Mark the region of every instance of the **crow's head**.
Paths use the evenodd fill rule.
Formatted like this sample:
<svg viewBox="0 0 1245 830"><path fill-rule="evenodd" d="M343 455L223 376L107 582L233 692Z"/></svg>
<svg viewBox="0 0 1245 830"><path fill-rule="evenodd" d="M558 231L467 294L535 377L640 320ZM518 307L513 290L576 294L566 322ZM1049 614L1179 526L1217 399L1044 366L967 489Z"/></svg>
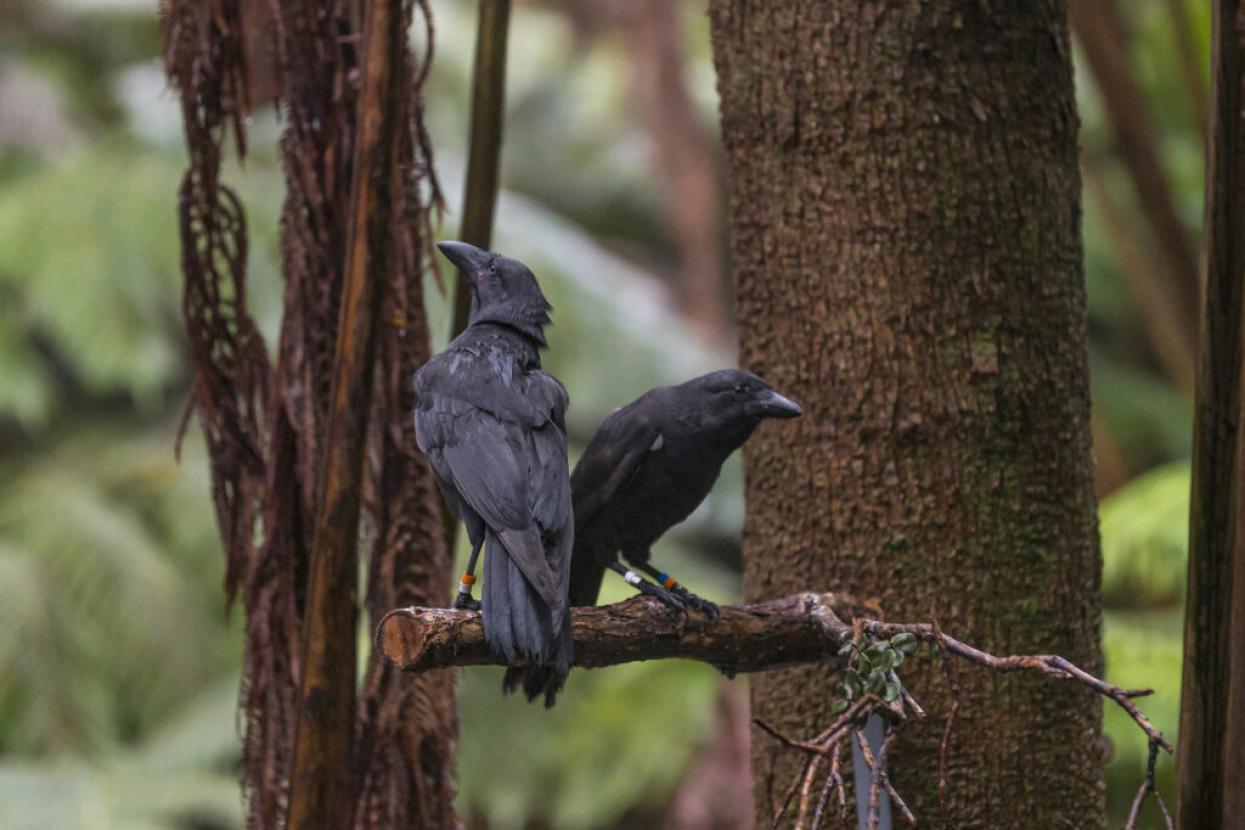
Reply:
<svg viewBox="0 0 1245 830"><path fill-rule="evenodd" d="M776 392L757 376L749 372L738 370L720 370L688 381L685 385L693 390L698 400L697 405L701 412L700 419L704 427L731 430L739 429L749 433L762 420L768 418L788 419L800 416L802 411L798 404Z"/></svg>
<svg viewBox="0 0 1245 830"><path fill-rule="evenodd" d="M530 337L542 347L547 345L542 329L550 323L549 313L552 309L530 269L519 261L457 241L439 242L436 247L467 277L472 293L472 299L469 323L494 323L509 326Z"/></svg>

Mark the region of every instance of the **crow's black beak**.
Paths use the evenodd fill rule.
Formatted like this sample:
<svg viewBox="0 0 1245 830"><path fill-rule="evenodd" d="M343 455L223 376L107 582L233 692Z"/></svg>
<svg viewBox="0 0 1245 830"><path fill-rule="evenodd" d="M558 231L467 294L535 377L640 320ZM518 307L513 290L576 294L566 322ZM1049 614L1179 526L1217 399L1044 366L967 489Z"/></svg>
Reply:
<svg viewBox="0 0 1245 830"><path fill-rule="evenodd" d="M490 253L477 247L464 242L456 241L437 242L437 247L447 259L467 276L473 283L477 275L488 268Z"/></svg>
<svg viewBox="0 0 1245 830"><path fill-rule="evenodd" d="M802 410L798 404L773 390L765 390L757 395L750 403L748 408L754 416L765 418L788 419L802 416Z"/></svg>

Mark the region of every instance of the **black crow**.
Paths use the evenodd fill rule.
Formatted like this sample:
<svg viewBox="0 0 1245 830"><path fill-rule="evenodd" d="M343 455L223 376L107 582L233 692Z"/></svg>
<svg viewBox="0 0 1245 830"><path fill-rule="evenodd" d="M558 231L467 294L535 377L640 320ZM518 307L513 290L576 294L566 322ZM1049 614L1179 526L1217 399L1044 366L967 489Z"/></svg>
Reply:
<svg viewBox="0 0 1245 830"><path fill-rule="evenodd" d="M630 584L680 610L689 604L717 617L717 607L686 590L677 581L650 564L650 546L671 527L685 519L708 494L728 456L745 442L764 418L792 418L801 415L800 406L774 391L754 373L723 369L677 385L653 389L605 419L592 438L572 476L576 541L570 577L570 602L573 607L595 604L606 568L617 571ZM662 587L645 580L618 562L619 552L639 570L656 580Z"/></svg>
<svg viewBox="0 0 1245 830"><path fill-rule="evenodd" d="M415 422L418 445L426 454L450 509L463 521L473 550L454 607L481 607L488 646L508 662L524 661L525 666L506 671L505 690L511 691L521 682L529 701L543 693L551 706L571 667L572 647L566 600L574 533L564 417L569 398L561 384L541 367L539 351L547 346L543 331L551 309L531 271L520 262L459 242L442 242L437 247L468 279L473 294L468 328L417 372ZM481 605L471 599L474 571L482 546L485 554Z"/></svg>

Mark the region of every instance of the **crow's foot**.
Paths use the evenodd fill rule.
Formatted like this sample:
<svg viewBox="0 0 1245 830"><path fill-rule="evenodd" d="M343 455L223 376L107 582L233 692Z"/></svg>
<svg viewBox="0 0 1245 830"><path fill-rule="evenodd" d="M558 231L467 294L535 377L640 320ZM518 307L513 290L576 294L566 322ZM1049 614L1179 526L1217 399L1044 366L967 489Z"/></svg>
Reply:
<svg viewBox="0 0 1245 830"><path fill-rule="evenodd" d="M653 597L669 607L681 613L686 613L687 609L685 602L673 593L645 580L640 579L634 584L642 595Z"/></svg>
<svg viewBox="0 0 1245 830"><path fill-rule="evenodd" d="M475 599L468 593L461 592L457 594L452 606L456 609L474 610L478 612L481 608L481 602Z"/></svg>
<svg viewBox="0 0 1245 830"><path fill-rule="evenodd" d="M675 585L669 590L680 598L688 607L696 609L709 618L715 620L719 619L721 615L719 607L714 603L691 592L681 585Z"/></svg>

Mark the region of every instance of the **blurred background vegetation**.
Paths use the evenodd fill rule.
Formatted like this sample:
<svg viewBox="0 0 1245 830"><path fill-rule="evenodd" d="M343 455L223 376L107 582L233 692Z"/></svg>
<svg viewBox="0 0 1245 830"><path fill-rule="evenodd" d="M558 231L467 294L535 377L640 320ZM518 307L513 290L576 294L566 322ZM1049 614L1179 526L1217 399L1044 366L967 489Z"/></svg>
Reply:
<svg viewBox="0 0 1245 830"><path fill-rule="evenodd" d="M184 159L176 100L164 85L157 18L150 0L11 0L0 5L0 828L239 827L237 692L241 626L224 605L220 554L201 442L191 427L177 460L174 443L189 387L182 337L174 198ZM700 3L551 1L518 3L513 17L502 193L495 246L531 263L557 307L548 363L571 391L571 437L580 447L602 416L649 388L732 362L713 72L704 11ZM1113 683L1157 688L1145 710L1167 735L1176 734L1189 468L1188 326L1153 300L1168 265L1154 218L1167 215L1196 252L1202 207L1202 139L1210 12L1197 0L1133 0L1114 40L1125 82L1088 58L1095 45L1088 26L1077 53L1086 185L1084 225L1104 568L1106 658ZM644 827L679 815L681 792L700 785L707 764L738 772L742 693L704 666L664 662L574 674L561 704L550 712L496 695L497 678L485 669L461 673L461 812L475 827ZM441 236L454 236L474 30L474 2L434 1L437 51L426 100L438 170L451 202ZM273 149L279 126L270 109L252 119L250 155L225 173L248 207L252 304L270 343L281 309L275 226L283 188ZM708 504L663 545L662 560L717 600L737 597L742 491L736 460ZM1105 720L1115 753L1107 774L1112 814L1121 815L1145 766L1145 745L1122 714L1108 707ZM1168 204L1155 205L1154 171L1137 162L1139 140L1157 161ZM432 326L443 338L450 312L430 282ZM1131 86L1142 110L1119 106ZM608 600L627 593L609 581Z"/></svg>

